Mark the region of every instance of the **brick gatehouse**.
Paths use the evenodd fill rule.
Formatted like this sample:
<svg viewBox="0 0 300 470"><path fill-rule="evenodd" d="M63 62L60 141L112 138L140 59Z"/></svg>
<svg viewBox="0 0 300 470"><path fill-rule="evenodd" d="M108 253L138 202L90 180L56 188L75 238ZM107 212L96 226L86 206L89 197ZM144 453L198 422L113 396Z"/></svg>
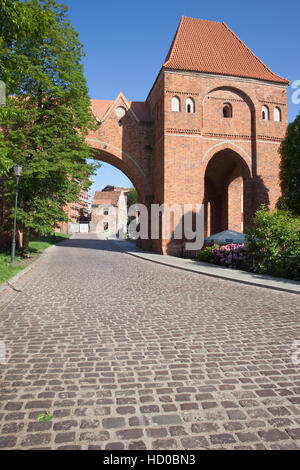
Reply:
<svg viewBox="0 0 300 470"><path fill-rule="evenodd" d="M280 194L279 177L279 145L285 134L287 123L287 100L286 93L289 82L271 71L224 23L182 17L167 57L145 102L129 102L121 91L115 101L101 100L92 100L92 108L99 124L99 128L88 136L89 143L95 150L95 158L110 163L124 172L131 180L138 192L140 202L149 206L153 203L163 204L205 204L205 236L230 228L242 232L257 208L264 202L270 208L274 207ZM142 246L166 254L178 254L184 241L171 239L143 241Z"/></svg>

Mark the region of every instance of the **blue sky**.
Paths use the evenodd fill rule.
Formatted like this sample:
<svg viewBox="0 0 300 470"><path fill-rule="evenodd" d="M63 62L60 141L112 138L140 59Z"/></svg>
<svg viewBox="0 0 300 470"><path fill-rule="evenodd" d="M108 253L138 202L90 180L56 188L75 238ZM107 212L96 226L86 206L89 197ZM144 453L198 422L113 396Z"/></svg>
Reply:
<svg viewBox="0 0 300 470"><path fill-rule="evenodd" d="M129 100L144 101L147 96L165 58L182 15L214 21L224 21L269 68L276 73L289 79L291 83L296 80L300 80L300 63L299 32L300 2L295 0L287 2L265 0L246 2L232 0L207 2L199 0L159 0L143 1L129 0L125 1L81 0L62 0L69 8L69 16L72 24L79 33L79 39L83 43L86 56L83 62L91 99L115 99L121 89ZM100 190L107 184L124 186L131 185L130 181L118 170L107 164L103 164L90 191ZM288 111L289 121L293 120L299 112L300 106L292 103L291 96L294 91L290 86L288 92Z"/></svg>

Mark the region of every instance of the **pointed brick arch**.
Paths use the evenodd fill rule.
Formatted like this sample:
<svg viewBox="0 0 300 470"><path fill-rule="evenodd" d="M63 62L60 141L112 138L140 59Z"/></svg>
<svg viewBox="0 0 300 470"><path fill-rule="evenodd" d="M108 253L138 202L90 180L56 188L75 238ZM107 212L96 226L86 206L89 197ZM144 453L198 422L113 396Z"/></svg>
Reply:
<svg viewBox="0 0 300 470"><path fill-rule="evenodd" d="M128 101L121 91L114 101L104 100L91 100L91 106L92 110L98 122L98 128L94 131L89 133L86 139L89 144L94 150L94 158L109 163L122 171L133 183L142 199L152 194L152 186L151 171L153 142L152 129L152 118L147 103ZM122 109L122 113L118 112Z"/></svg>
<svg viewBox="0 0 300 470"><path fill-rule="evenodd" d="M206 224L205 231L206 236L229 229L234 230L239 232L243 232L245 227L249 222L252 214L252 179L249 165L245 159L235 150L224 145L215 148L206 163L205 176L205 194L204 199L206 218Z"/></svg>
<svg viewBox="0 0 300 470"><path fill-rule="evenodd" d="M107 143L94 139L86 139L94 149L93 156L94 154L94 159L105 162L115 167L124 173L131 181L134 186L137 190L140 198L142 199L151 192L151 186L144 171L139 164L133 157L119 149Z"/></svg>
<svg viewBox="0 0 300 470"><path fill-rule="evenodd" d="M211 159L216 153L221 151L224 150L230 150L235 153L239 155L239 157L243 159L245 163L248 167L250 174L251 172L251 158L248 152L243 148L241 144L233 142L228 140L229 141L219 142L215 144L211 147L206 152L202 158L201 162L207 167L208 164Z"/></svg>

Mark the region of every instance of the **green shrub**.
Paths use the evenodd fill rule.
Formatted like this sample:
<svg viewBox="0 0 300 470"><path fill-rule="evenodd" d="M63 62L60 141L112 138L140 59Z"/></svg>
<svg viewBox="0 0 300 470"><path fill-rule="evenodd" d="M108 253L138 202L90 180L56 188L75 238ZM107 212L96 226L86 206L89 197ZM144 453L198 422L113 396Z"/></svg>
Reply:
<svg viewBox="0 0 300 470"><path fill-rule="evenodd" d="M219 245L214 245L212 246L208 246L204 248L203 249L198 255L198 257L199 261L208 262L214 262L214 258L215 258L212 253L212 250L219 248Z"/></svg>
<svg viewBox="0 0 300 470"><path fill-rule="evenodd" d="M249 252L254 255L268 257L271 261L278 259L282 256L300 256L300 234L299 230L300 224L300 220L291 216L291 214L287 211L281 210L270 212L263 206L260 210L257 211L253 219L253 228L247 232L247 239Z"/></svg>
<svg viewBox="0 0 300 470"><path fill-rule="evenodd" d="M295 280L300 281L300 259L294 259L292 258L288 260L286 268L286 276L291 279Z"/></svg>

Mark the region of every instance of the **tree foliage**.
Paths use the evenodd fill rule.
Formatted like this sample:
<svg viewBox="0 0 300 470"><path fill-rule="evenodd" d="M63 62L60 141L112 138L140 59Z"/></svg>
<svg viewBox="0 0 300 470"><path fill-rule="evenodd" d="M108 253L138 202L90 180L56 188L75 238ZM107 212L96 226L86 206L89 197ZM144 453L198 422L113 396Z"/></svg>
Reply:
<svg viewBox="0 0 300 470"><path fill-rule="evenodd" d="M22 35L24 36L28 28L26 28L27 20L25 13L24 4L17 0L0 0L0 9L1 13L0 28L0 46L2 47L5 41L6 44L10 43L18 36Z"/></svg>
<svg viewBox="0 0 300 470"><path fill-rule="evenodd" d="M296 118L293 123L289 124L286 136L280 147L281 159L280 174L282 195L279 202L279 207L290 210L296 215L300 215L300 113Z"/></svg>
<svg viewBox="0 0 300 470"><path fill-rule="evenodd" d="M3 33L0 56L0 77L6 84L7 93L10 95L5 106L0 108L0 125L4 138L2 149L3 157L9 158L11 164L19 163L24 167L20 183L20 208L18 212L18 225L28 232L33 230L43 234L53 230L58 221L67 220L63 210L66 203L77 200L81 188L88 188L90 184L90 175L94 173L96 165L87 163L87 159L91 157L91 149L85 140L88 130L94 128L94 119L91 112L88 91L81 61L84 54L82 46L78 39L78 34L70 24L67 17L67 6L58 4L53 0L27 0L20 2L9 0L2 1L6 6L5 15L0 21L0 28ZM13 178L7 180L4 185L5 195L12 205L15 189L15 182ZM20 12L20 22L16 21Z"/></svg>
<svg viewBox="0 0 300 470"><path fill-rule="evenodd" d="M1 11L0 20L0 62L8 45L11 44L16 37L21 34L25 34L24 26L26 21L23 11L23 4L15 0L0 0L0 13ZM0 177L8 174L13 165L13 160L8 155L8 149L4 142L3 136L0 132Z"/></svg>
<svg viewBox="0 0 300 470"><path fill-rule="evenodd" d="M127 197L127 202L128 210L130 206L135 204L138 203L138 194L135 188L133 187L131 187L129 191L129 193Z"/></svg>

